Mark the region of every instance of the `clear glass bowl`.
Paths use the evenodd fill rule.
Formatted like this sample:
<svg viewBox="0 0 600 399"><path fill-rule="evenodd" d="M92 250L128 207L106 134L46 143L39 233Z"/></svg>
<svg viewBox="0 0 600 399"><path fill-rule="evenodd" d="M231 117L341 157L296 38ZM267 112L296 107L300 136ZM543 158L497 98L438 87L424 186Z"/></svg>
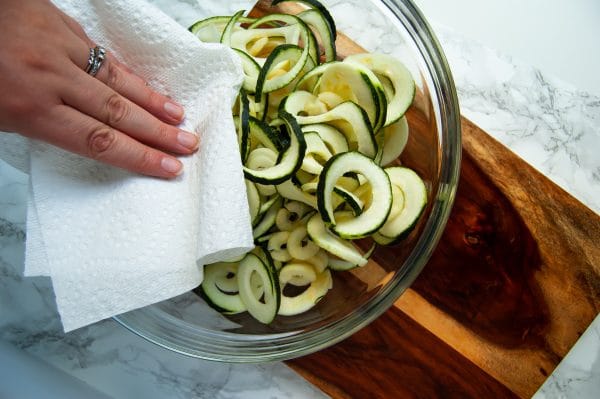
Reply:
<svg viewBox="0 0 600 399"><path fill-rule="evenodd" d="M210 308L195 294L191 292L170 300L118 316L116 320L135 333L161 346L183 354L205 359L230 362L260 362L290 359L311 353L337 343L367 325L389 308L417 277L430 257L445 227L453 202L458 180L461 153L459 108L454 84L443 52L431 29L420 12L410 0L355 1L323 1L335 19L339 30L369 51L390 53L397 56L409 67L417 84L416 100L407 114L410 127L410 139L400 161L415 170L427 183L429 198L428 206L417 227L403 243L394 247L379 247L367 266L352 271L334 273L334 287L317 306L307 313L291 317L278 316L271 325L262 325L246 314L224 317Z"/></svg>

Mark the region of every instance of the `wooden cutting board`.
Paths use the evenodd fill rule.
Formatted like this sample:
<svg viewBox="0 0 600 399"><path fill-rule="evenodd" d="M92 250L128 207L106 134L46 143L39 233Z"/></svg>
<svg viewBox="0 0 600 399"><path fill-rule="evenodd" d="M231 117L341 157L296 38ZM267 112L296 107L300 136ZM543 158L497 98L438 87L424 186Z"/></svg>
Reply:
<svg viewBox="0 0 600 399"><path fill-rule="evenodd" d="M449 398L478 398L531 397L551 373L600 311L600 217L576 200L469 121L463 118L463 158L460 184L452 213L444 234L431 259L416 281L384 315L348 339L326 350L288 362L291 367L334 398L390 397Z"/></svg>
<svg viewBox="0 0 600 399"><path fill-rule="evenodd" d="M460 181L454 207L443 236L430 261L416 281L388 311L370 325L339 344L314 354L287 362L292 368L333 398L453 398L482 398L529 397L534 394L600 311L600 217L567 193L468 120L462 117L463 158ZM364 50L338 32L337 46L340 57ZM256 16L277 10L294 11L294 6L286 3L275 8L269 8L270 1L259 1L250 15Z"/></svg>

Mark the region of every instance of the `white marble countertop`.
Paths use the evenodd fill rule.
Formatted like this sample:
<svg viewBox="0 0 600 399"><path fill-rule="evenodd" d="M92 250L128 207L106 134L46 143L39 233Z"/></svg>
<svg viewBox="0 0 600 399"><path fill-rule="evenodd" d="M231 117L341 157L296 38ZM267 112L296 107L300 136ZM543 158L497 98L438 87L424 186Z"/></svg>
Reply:
<svg viewBox="0 0 600 399"><path fill-rule="evenodd" d="M600 54L598 40L600 36L600 3L596 0L578 0L574 1L554 0L490 0L486 1L474 0L456 0L450 1L428 0L414 0L427 17L435 26L444 25L451 28L468 40L474 40L530 65L534 65L541 70L592 94L600 96L600 81L597 77L597 72L600 68Z"/></svg>
<svg viewBox="0 0 600 399"><path fill-rule="evenodd" d="M278 363L262 365L226 365L192 359L160 348L141 339L109 320L66 334L62 333L53 300L50 281L45 278L22 278L24 244L27 177L0 162L0 316L0 341L11 343L46 364L80 380L101 392L116 398L142 397L147 398L246 398L261 397L312 398L324 395L289 369ZM595 211L600 213L600 158L596 155L600 144L600 97L586 92L583 86L557 79L541 66L531 67L525 62L504 56L474 40L472 32L462 32L456 27L432 18L433 25L450 62L458 90L462 113L510 148L547 176ZM600 391L600 319L597 319L535 396L539 398L575 397L592 399ZM154 0L155 4L169 4L169 12L186 24L195 18L188 0L175 3L164 0ZM207 14L246 8L252 2L239 0L223 4L198 2ZM0 386L6 383L3 370L10 366L0 353ZM433 0L419 0L419 4L425 10L437 3ZM468 7L469 1L458 1L456 7Z"/></svg>

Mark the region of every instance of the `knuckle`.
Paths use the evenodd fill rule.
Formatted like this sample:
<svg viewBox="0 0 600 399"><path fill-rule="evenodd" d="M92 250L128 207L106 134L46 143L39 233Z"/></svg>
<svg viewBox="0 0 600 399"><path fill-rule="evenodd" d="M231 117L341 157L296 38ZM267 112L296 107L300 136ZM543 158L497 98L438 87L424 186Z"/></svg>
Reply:
<svg viewBox="0 0 600 399"><path fill-rule="evenodd" d="M165 98L163 96L158 93L154 91L147 85L145 87L147 91L147 102L148 106L158 109L162 108L163 103L165 102Z"/></svg>
<svg viewBox="0 0 600 399"><path fill-rule="evenodd" d="M159 157L156 152L149 149L143 149L138 162L137 169L142 172L149 171L155 169L157 164L159 163Z"/></svg>
<svg viewBox="0 0 600 399"><path fill-rule="evenodd" d="M155 132L155 140L161 143L166 144L164 143L169 143L175 139L174 135L171 134L171 132L172 128L163 123L159 123Z"/></svg>
<svg viewBox="0 0 600 399"><path fill-rule="evenodd" d="M31 69L37 72L42 71L48 71L52 69L52 64L49 58L42 55L38 53L25 53L20 55L22 62L26 65Z"/></svg>
<svg viewBox="0 0 600 399"><path fill-rule="evenodd" d="M124 77L121 70L116 63L112 62L108 62L107 75L107 85L118 91L118 90L123 84Z"/></svg>
<svg viewBox="0 0 600 399"><path fill-rule="evenodd" d="M118 94L116 93L110 95L106 102L107 121L109 125L115 126L119 124L125 120L130 112L130 108L128 104L125 99Z"/></svg>
<svg viewBox="0 0 600 399"><path fill-rule="evenodd" d="M87 140L87 151L90 158L99 159L103 157L113 149L116 144L117 138L116 132L111 128L104 126L100 126L100 127L92 129L88 135Z"/></svg>

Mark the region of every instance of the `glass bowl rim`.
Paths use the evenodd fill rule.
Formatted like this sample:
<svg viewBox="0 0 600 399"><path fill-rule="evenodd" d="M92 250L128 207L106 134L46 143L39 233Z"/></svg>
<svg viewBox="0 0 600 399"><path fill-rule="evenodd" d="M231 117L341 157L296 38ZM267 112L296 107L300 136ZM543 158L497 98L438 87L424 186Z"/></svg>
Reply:
<svg viewBox="0 0 600 399"><path fill-rule="evenodd" d="M120 324L134 333L166 349L189 356L209 360L236 363L254 363L287 360L318 351L339 342L365 327L386 311L413 282L420 273L431 256L444 230L453 205L459 178L461 158L461 131L459 105L453 78L442 48L431 28L420 11L411 0L380 0L408 30L429 69L439 108L439 125L442 138L439 184L431 214L421 234L409 256L401 273L397 273L375 296L344 317L310 331L304 331L299 334L287 333L268 335L245 335L194 328L163 312L159 312L154 305L113 317ZM169 336L177 335L179 343L161 336L162 329ZM159 327L158 331L150 331L148 325ZM194 346L184 345L190 340ZM164 322L171 323L165 327Z"/></svg>

